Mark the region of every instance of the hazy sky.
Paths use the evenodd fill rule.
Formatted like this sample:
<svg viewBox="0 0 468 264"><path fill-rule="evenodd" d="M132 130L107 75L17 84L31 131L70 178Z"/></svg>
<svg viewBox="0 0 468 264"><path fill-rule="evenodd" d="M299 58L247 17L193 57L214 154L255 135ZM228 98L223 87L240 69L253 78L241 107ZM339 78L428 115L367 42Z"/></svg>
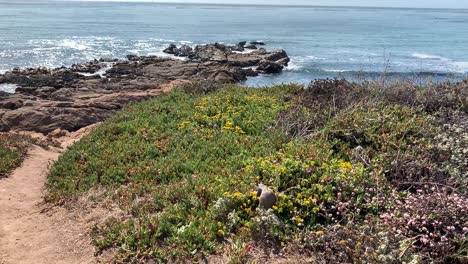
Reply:
<svg viewBox="0 0 468 264"><path fill-rule="evenodd" d="M136 1L159 2L170 2L201 3L228 3L251 4L287 4L291 5L295 4L302 5L330 5L353 6L372 6L395 7L408 7L431 8L468 8L468 0L223 0L151 0L117 0L120 1ZM102 2L107 0L98 0Z"/></svg>

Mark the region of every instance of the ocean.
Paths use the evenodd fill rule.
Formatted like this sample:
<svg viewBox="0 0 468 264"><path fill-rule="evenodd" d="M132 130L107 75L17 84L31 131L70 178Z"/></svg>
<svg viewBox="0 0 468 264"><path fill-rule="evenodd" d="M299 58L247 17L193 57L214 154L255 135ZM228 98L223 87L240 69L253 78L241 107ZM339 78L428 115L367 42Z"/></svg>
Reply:
<svg viewBox="0 0 468 264"><path fill-rule="evenodd" d="M147 55L164 55L161 51L171 43L193 45L217 42L231 44L241 41L261 40L267 43L266 49L285 49L291 57L291 63L282 74L263 76L249 79L245 85L259 86L292 82L308 84L312 79L342 77L359 80L380 78L385 75L394 78L404 78L417 81L434 81L457 80L468 77L468 10L371 8L347 7L214 5L210 4L172 4L150 3L52 1L34 2L0 1L0 73L16 67L35 67L40 66L55 67L88 61L97 58L124 58L126 54Z"/></svg>

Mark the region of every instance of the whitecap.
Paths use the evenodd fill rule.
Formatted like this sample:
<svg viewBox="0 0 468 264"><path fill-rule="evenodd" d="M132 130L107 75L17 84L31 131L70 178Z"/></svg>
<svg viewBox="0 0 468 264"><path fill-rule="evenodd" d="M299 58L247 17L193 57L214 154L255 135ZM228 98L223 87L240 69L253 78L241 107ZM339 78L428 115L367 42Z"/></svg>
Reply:
<svg viewBox="0 0 468 264"><path fill-rule="evenodd" d="M82 43L82 41L78 41L70 39L63 39L59 44L59 46L66 48L69 48L79 50L85 50L89 48L87 44Z"/></svg>
<svg viewBox="0 0 468 264"><path fill-rule="evenodd" d="M288 71L300 71L303 67L303 66L296 64L292 61L288 63L288 66L283 70Z"/></svg>
<svg viewBox="0 0 468 264"><path fill-rule="evenodd" d="M464 61L455 61L457 62L452 62L451 64L454 68L455 71L462 73L468 73L468 62Z"/></svg>
<svg viewBox="0 0 468 264"><path fill-rule="evenodd" d="M310 55L311 56L308 56L304 57L310 60L326 60L326 58L320 57L318 57Z"/></svg>
<svg viewBox="0 0 468 264"><path fill-rule="evenodd" d="M150 38L150 40L152 40L162 42L176 42L176 40L169 39L157 38Z"/></svg>
<svg viewBox="0 0 468 264"><path fill-rule="evenodd" d="M0 91L2 91L8 93L15 93L15 91L18 86L15 84L11 84L8 83L4 84L0 84Z"/></svg>
<svg viewBox="0 0 468 264"><path fill-rule="evenodd" d="M349 71L347 70L332 69L331 69L322 69L323 71L328 72L341 73Z"/></svg>
<svg viewBox="0 0 468 264"><path fill-rule="evenodd" d="M413 53L412 56L413 57L421 59L436 60L450 60L446 58L441 56L434 55L422 53Z"/></svg>

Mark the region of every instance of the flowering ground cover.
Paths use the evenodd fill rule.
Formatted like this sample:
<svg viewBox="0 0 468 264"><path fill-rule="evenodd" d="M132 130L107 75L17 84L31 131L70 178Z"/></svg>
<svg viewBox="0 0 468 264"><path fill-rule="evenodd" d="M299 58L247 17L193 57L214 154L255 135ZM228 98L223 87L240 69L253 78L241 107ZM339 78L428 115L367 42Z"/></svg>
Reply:
<svg viewBox="0 0 468 264"><path fill-rule="evenodd" d="M144 261L181 262L220 256L232 263L254 262L271 258L289 258L300 252L319 262L336 263L425 263L429 261L453 263L467 261L468 199L466 195L467 149L467 82L422 88L405 84L394 84L385 88L370 83L357 85L341 80L314 81L307 89L297 85L283 85L258 89L233 85L191 84L154 99L127 107L68 150L52 168L48 180L48 201L72 203L78 197L84 197L96 189L106 189L104 195L123 211L123 216L110 218L91 229L92 240L99 252L111 251L113 262L140 262ZM267 185L277 196L277 203L269 210L260 209L255 187L261 183Z"/></svg>

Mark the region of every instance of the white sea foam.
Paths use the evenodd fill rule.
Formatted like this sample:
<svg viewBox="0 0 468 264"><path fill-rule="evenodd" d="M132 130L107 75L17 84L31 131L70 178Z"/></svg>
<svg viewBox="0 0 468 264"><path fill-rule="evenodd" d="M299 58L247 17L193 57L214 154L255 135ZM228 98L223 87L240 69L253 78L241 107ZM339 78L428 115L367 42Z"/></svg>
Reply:
<svg viewBox="0 0 468 264"><path fill-rule="evenodd" d="M178 42L178 41L171 39L155 38L150 38L150 40L161 42Z"/></svg>
<svg viewBox="0 0 468 264"><path fill-rule="evenodd" d="M288 66L283 70L288 71L300 71L303 67L303 66L296 64L292 61L288 63Z"/></svg>
<svg viewBox="0 0 468 264"><path fill-rule="evenodd" d="M434 55L422 53L413 53L412 56L413 57L421 59L436 60L445 60L443 61L450 60L446 58L441 56Z"/></svg>
<svg viewBox="0 0 468 264"><path fill-rule="evenodd" d="M94 73L79 73L80 75L87 76L94 76L98 75L103 78L105 78L105 73L106 75L107 70L111 69L114 64L115 63L108 63L110 64L105 64L107 65L103 67Z"/></svg>
<svg viewBox="0 0 468 264"><path fill-rule="evenodd" d="M468 62L464 61L457 61L459 62L454 62L450 63L453 65L455 71L462 73L468 73Z"/></svg>
<svg viewBox="0 0 468 264"><path fill-rule="evenodd" d="M241 51L232 51L233 53L242 54L248 54L253 52L256 50L245 49L247 50Z"/></svg>
<svg viewBox="0 0 468 264"><path fill-rule="evenodd" d="M6 83L8 84L0 84L0 91L1 91L9 93L15 93L15 91L18 86L15 84L10 84Z"/></svg>
<svg viewBox="0 0 468 264"><path fill-rule="evenodd" d="M331 69L321 69L326 72L331 72L338 73L347 72L348 70Z"/></svg>
<svg viewBox="0 0 468 264"><path fill-rule="evenodd" d="M300 71L308 65L306 64L312 63L316 61L319 61L326 60L326 58L314 56L313 55L309 55L307 56L294 56L290 57L291 60L288 65L285 69L287 71Z"/></svg>
<svg viewBox="0 0 468 264"><path fill-rule="evenodd" d="M69 48L79 50L85 50L89 48L90 47L81 41L70 39L63 39L59 44L59 46L66 48Z"/></svg>
<svg viewBox="0 0 468 264"><path fill-rule="evenodd" d="M308 60L326 60L326 58L313 56L312 55L310 56L306 56L304 57Z"/></svg>

